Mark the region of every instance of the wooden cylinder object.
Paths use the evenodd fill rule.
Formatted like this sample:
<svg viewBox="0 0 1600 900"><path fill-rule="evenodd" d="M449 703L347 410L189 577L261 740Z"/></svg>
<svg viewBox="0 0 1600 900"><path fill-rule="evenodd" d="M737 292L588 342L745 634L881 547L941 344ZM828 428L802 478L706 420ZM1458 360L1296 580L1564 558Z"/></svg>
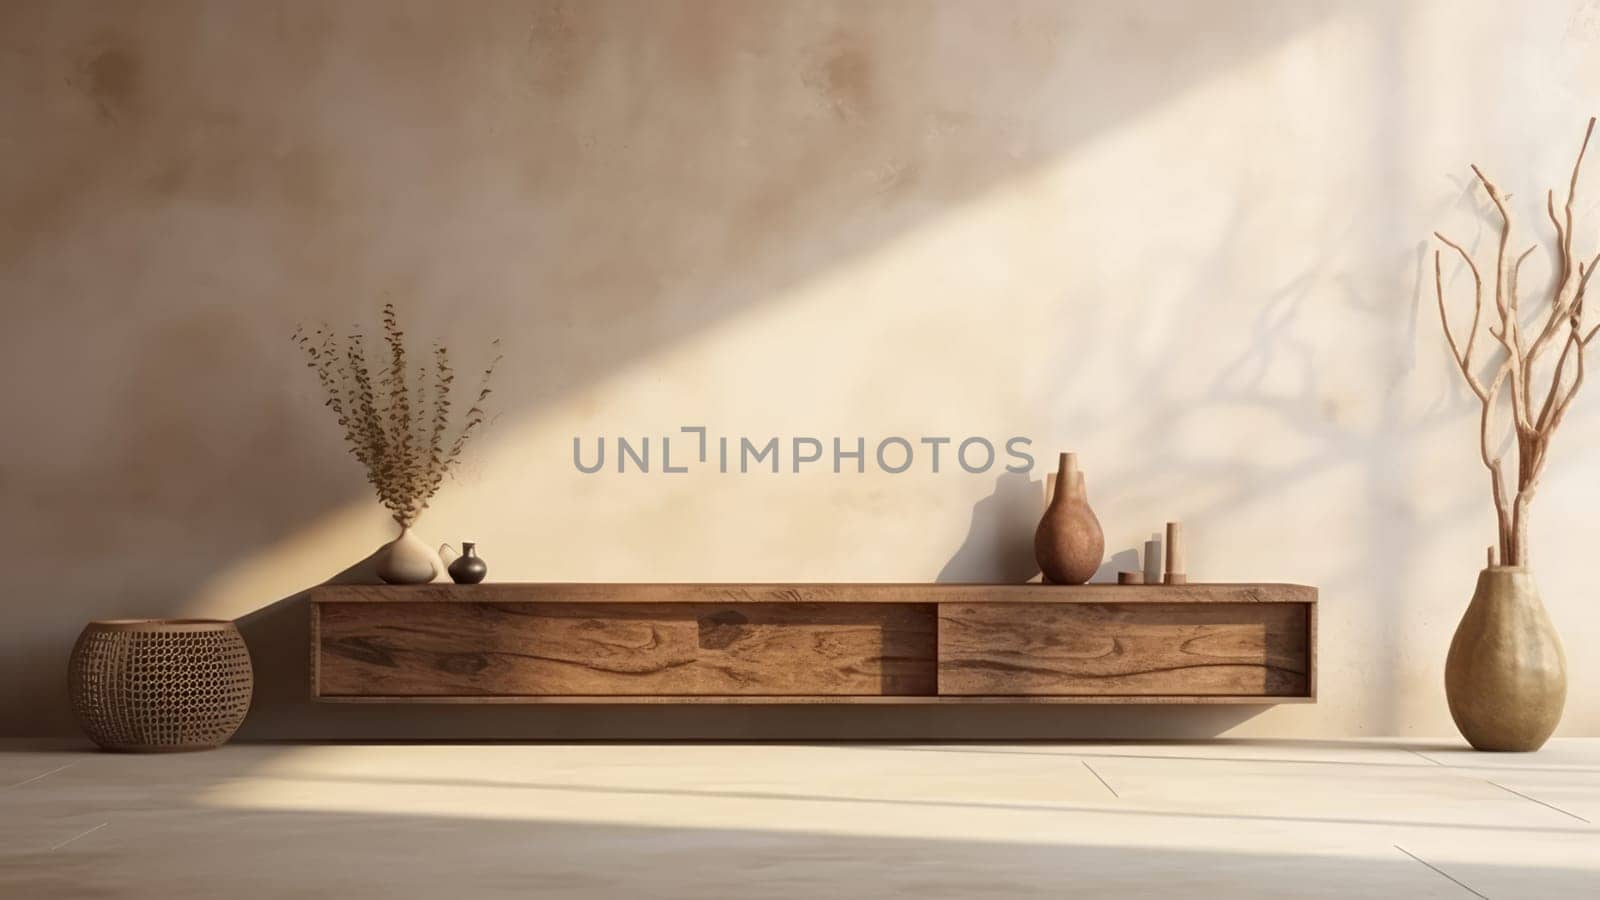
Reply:
<svg viewBox="0 0 1600 900"><path fill-rule="evenodd" d="M1185 552L1181 522L1167 522L1166 527L1165 545L1166 561L1164 581L1169 584L1182 584L1187 582Z"/></svg>
<svg viewBox="0 0 1600 900"><path fill-rule="evenodd" d="M165 752L210 749L223 745L241 725L249 709L253 688L253 672L248 649L233 622L218 620L178 619L170 620L115 620L91 622L80 634L69 664L69 694L73 709L86 735L103 749L138 752Z"/></svg>
<svg viewBox="0 0 1600 900"><path fill-rule="evenodd" d="M1149 584L1161 584L1163 573L1163 550L1161 538L1157 535L1144 543L1144 581Z"/></svg>
<svg viewBox="0 0 1600 900"><path fill-rule="evenodd" d="M1120 571L1118 574L1118 583L1124 585L1140 585L1145 584L1144 573L1139 571Z"/></svg>

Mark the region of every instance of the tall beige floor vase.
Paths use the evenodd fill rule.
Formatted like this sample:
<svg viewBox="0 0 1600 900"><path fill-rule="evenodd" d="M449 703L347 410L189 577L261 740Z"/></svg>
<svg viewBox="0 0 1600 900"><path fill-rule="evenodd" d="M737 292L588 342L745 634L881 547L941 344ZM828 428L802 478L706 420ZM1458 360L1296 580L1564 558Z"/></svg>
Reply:
<svg viewBox="0 0 1600 900"><path fill-rule="evenodd" d="M1435 231L1435 237L1471 275L1473 310L1471 317L1451 314L1445 288L1444 249L1434 250L1435 292L1441 323L1452 360L1480 404L1477 420L1479 457L1487 469L1498 529L1475 594L1453 638L1446 664L1447 699L1456 725L1472 745L1481 750L1530 751L1540 748L1559 723L1566 695L1565 663L1560 643L1541 602L1528 567L1530 510L1551 454L1552 440L1584 382L1585 352L1600 331L1586 294L1599 263L1587 243L1590 230L1576 221L1574 211L1594 206L1576 201L1581 165L1598 122L1590 117L1562 200L1547 190L1545 203L1555 235L1555 279L1517 279L1521 263L1538 245L1516 254L1524 242L1515 232L1508 195L1475 164L1470 168L1479 186L1498 212L1500 224L1494 268L1481 267L1468 247ZM1452 319L1470 322L1466 329L1451 326Z"/></svg>
<svg viewBox="0 0 1600 900"><path fill-rule="evenodd" d="M1475 749L1487 751L1536 751L1547 741L1561 719L1567 690L1565 659L1560 640L1542 603L1530 571L1523 567L1495 567L1485 568L1479 575L1476 591L1454 635L1446 661L1446 692L1450 711L1459 730Z"/></svg>

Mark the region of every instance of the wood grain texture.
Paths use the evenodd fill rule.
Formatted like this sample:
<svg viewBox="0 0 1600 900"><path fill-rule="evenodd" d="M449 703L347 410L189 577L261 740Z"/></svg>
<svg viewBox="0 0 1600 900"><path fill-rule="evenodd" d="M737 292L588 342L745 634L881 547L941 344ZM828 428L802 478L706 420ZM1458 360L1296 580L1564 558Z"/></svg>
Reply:
<svg viewBox="0 0 1600 900"><path fill-rule="evenodd" d="M1217 695L1310 696L1310 607L1303 604L1037 604L1024 607L950 602L939 607L939 694L949 696L1043 695L1192 696ZM1137 590L1132 587L1115 587L1117 593Z"/></svg>
<svg viewBox="0 0 1600 900"><path fill-rule="evenodd" d="M862 583L491 583L472 585L436 583L420 585L324 585L311 590L312 603L521 603L700 603L723 604L768 603L1159 603L1312 603L1318 598L1316 588L1294 584L1250 583L1191 583L1183 585L1148 584L1140 586L1113 585Z"/></svg>
<svg viewBox="0 0 1600 900"><path fill-rule="evenodd" d="M1187 584L1186 551L1182 522L1167 522L1165 533L1165 551L1166 557L1163 582L1169 584Z"/></svg>
<svg viewBox="0 0 1600 900"><path fill-rule="evenodd" d="M1061 695L1003 696L880 695L868 696L844 695L537 695L508 695L445 696L326 696L317 698L317 702L334 704L523 705L841 705L998 705L1276 705L1314 702L1313 698L1301 696L1163 695Z"/></svg>
<svg viewBox="0 0 1600 900"><path fill-rule="evenodd" d="M1314 703L1318 695L1318 627L1319 607L1316 602L1306 604L1307 626L1307 687L1306 698Z"/></svg>
<svg viewBox="0 0 1600 900"><path fill-rule="evenodd" d="M348 703L712 704L1261 703L1312 702L1315 697L1316 589L1282 584L1097 585L859 584L539 584L328 585L312 591L312 696L320 702ZM948 658L942 673L936 661L941 650ZM971 608L941 625L937 618Z"/></svg>
<svg viewBox="0 0 1600 900"><path fill-rule="evenodd" d="M414 697L563 696L778 696L925 695L935 693L935 611L929 604L832 605L806 602L731 605L698 603L390 602L371 600L338 603L323 595L313 609L319 641L314 680L320 696ZM378 597L394 593L397 587L383 587Z"/></svg>

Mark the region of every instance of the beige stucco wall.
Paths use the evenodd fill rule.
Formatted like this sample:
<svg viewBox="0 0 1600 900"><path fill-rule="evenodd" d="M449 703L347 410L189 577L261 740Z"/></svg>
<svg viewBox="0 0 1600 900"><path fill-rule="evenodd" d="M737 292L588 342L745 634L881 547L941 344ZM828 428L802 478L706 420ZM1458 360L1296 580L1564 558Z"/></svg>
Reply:
<svg viewBox="0 0 1600 900"><path fill-rule="evenodd" d="M1475 407L1451 370L1432 310L1428 233L1439 226L1489 251L1466 179L1473 160L1498 177L1534 224L1543 189L1563 181L1585 117L1600 111L1600 3L1048 2L956 3L105 3L13 1L0 6L0 374L0 550L7 574L0 637L0 729L8 733L70 732L63 669L74 634L91 617L166 615L243 616L263 679L247 735L1127 736L1451 734L1440 676L1445 650L1493 528L1475 445ZM389 532L287 337L297 321L370 322L392 298L415 336L441 336L461 357L498 335L506 352L494 422L420 526L430 540L477 539L498 580L978 580L1028 577L1030 534L1050 453L1077 449L1112 552L1134 547L1169 517L1188 523L1194 578L1304 581L1322 588L1321 703L1260 710L319 709L304 703L304 589L359 563ZM1028 476L875 473L580 475L571 463L572 437L667 435L688 424L728 435L1031 437L1040 466ZM1564 430L1534 520L1535 566L1569 651L1572 693L1561 734L1600 735L1593 513L1600 498L1600 397L1585 397ZM1580 247L1600 238L1600 170L1587 179Z"/></svg>

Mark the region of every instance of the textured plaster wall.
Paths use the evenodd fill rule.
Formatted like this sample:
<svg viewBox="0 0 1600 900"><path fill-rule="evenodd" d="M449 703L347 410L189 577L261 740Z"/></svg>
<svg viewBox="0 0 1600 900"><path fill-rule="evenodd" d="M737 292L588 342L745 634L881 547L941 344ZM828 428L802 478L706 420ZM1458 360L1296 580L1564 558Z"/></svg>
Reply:
<svg viewBox="0 0 1600 900"><path fill-rule="evenodd" d="M67 733L64 663L77 630L91 617L170 615L242 616L262 678L248 736L1131 736L1449 734L1441 663L1493 526L1474 446L1476 410L1451 370L1430 304L1428 232L1441 227L1489 253L1492 237L1466 179L1473 160L1497 176L1535 227L1543 188L1562 183L1585 117L1600 111L1600 4L1209 2L762 3L10 2L0 5L0 375L0 555L7 573L0 636L0 730ZM326 709L305 703L304 588L357 566L390 533L287 338L297 321L373 322L384 299L396 301L413 335L443 337L465 362L493 335L506 350L495 420L420 527L427 539L477 539L499 580L980 580L1030 577L1029 541L1051 452L1080 451L1111 553L1135 547L1168 517L1187 522L1194 578L1303 581L1322 588L1322 703L1273 709ZM665 435L689 424L732 435L1031 437L1041 465L1030 475L903 473L579 475L571 463L572 437ZM1534 520L1535 566L1571 658L1567 735L1600 735L1593 513L1600 498L1600 396L1589 396L1564 427ZM1600 241L1600 164L1587 177L1580 247Z"/></svg>

